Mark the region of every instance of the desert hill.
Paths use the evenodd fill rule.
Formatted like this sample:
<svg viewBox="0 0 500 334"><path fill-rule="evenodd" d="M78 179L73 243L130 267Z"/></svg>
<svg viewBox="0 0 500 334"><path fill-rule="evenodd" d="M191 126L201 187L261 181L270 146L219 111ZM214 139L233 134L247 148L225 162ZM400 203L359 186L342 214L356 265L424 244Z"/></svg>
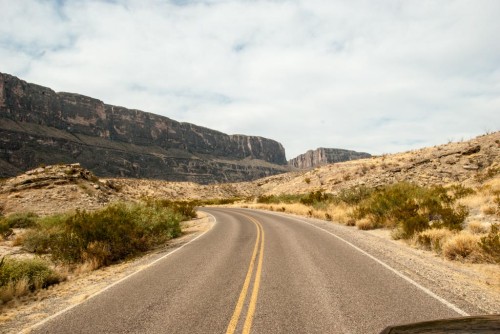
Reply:
<svg viewBox="0 0 500 334"><path fill-rule="evenodd" d="M101 207L110 202L121 200L134 200L144 197L153 197L182 200L201 199L213 199L250 198L262 195L283 194L302 194L319 190L330 193L335 193L341 190L361 186L374 187L404 181L424 185L445 185L457 183L473 187L480 187L485 179L500 177L500 131L466 141L446 144L402 153L386 155L322 166L309 171L290 172L249 182L244 182L204 185L192 182L174 182L159 180L120 178L98 178L80 165L68 164L40 167L13 178L3 180L0 184L0 205L6 214L14 212L31 211L41 214L48 214L78 208L91 209Z"/></svg>
<svg viewBox="0 0 500 334"><path fill-rule="evenodd" d="M374 187L404 181L424 185L445 185L453 183L460 183L471 186L477 186L481 184L481 177L488 175L497 175L500 171L500 132L496 132L465 141L449 143L396 154L391 154L327 165L318 167L313 170L282 174L254 181L261 194L298 194L321 190L331 193L335 193L342 189L360 186Z"/></svg>

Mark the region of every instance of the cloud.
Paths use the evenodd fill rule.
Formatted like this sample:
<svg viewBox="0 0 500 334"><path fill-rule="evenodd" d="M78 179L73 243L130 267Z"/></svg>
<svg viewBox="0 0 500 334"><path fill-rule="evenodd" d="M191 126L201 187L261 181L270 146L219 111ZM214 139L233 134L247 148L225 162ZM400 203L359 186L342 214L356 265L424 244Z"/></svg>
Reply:
<svg viewBox="0 0 500 334"><path fill-rule="evenodd" d="M500 2L494 0L478 2L462 1L326 1L314 0L266 1L165 1L153 0L139 1L26 1L0 0L0 9L7 19L0 21L0 70L59 91L72 91L98 98L108 103L152 112L226 132L265 136L283 142L289 158L317 147L338 147L378 153L401 151L478 135L486 131L500 130L500 45L497 40L500 23L496 16L500 9Z"/></svg>

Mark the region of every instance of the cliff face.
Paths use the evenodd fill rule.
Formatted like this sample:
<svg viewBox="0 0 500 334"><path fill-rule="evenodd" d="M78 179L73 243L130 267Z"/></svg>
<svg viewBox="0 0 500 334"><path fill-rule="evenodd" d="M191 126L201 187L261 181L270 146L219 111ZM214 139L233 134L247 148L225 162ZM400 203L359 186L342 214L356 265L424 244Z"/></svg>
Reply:
<svg viewBox="0 0 500 334"><path fill-rule="evenodd" d="M203 183L250 180L287 171L285 153L281 143L266 138L226 134L192 124L178 122L169 118L141 111L105 104L101 101L90 97L69 93L57 93L48 88L28 83L10 75L0 73L0 177L10 176L42 164L68 163L77 162L101 176L119 176L153 178L180 181L193 181Z"/></svg>
<svg viewBox="0 0 500 334"><path fill-rule="evenodd" d="M304 154L300 155L293 159L289 160L289 165L299 169L303 169L314 168L314 167L331 163L341 162L371 157L371 155L367 153L341 149L327 148L319 148L315 150L309 150Z"/></svg>

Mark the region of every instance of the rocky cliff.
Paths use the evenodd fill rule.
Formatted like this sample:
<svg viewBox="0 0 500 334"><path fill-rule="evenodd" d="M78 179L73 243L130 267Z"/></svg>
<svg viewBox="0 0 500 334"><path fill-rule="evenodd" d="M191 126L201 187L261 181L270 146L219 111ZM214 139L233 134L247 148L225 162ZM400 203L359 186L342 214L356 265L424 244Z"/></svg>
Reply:
<svg viewBox="0 0 500 334"><path fill-rule="evenodd" d="M28 169L44 164L69 163L78 162L99 176L117 176L151 178L180 181L192 181L202 183L213 183L231 181L246 181L287 171L284 147L276 141L260 137L226 134L189 123L181 123L163 116L106 104L94 98L70 93L57 93L48 88L26 82L10 75L0 73L0 177L12 176Z"/></svg>
<svg viewBox="0 0 500 334"><path fill-rule="evenodd" d="M329 148L319 148L315 150L309 150L304 154L300 155L293 159L289 160L289 165L299 169L303 169L314 168L314 167L331 163L341 162L371 157L371 155L367 153L341 149Z"/></svg>

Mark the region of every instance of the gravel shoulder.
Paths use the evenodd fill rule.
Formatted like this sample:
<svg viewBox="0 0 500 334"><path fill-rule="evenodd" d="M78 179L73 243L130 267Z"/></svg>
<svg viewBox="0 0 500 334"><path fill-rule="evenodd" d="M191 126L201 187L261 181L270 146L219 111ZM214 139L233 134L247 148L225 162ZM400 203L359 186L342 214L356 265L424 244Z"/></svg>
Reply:
<svg viewBox="0 0 500 334"><path fill-rule="evenodd" d="M183 236L172 240L166 245L148 253L143 256L90 272L82 273L68 277L68 280L57 285L36 292L30 295L12 301L0 308L0 333L18 333L61 311L84 301L114 283L125 277L141 270L159 258L177 249L211 228L213 224L212 219L200 211L197 219L181 223L183 227Z"/></svg>
<svg viewBox="0 0 500 334"><path fill-rule="evenodd" d="M294 216L299 220L305 221L330 232L348 241L377 258L436 294L450 302L471 315L500 314L500 266L493 264L472 264L446 260L432 252L414 248L404 242L391 239L389 230L379 230L363 231L355 228L321 220L274 212L278 215Z"/></svg>

